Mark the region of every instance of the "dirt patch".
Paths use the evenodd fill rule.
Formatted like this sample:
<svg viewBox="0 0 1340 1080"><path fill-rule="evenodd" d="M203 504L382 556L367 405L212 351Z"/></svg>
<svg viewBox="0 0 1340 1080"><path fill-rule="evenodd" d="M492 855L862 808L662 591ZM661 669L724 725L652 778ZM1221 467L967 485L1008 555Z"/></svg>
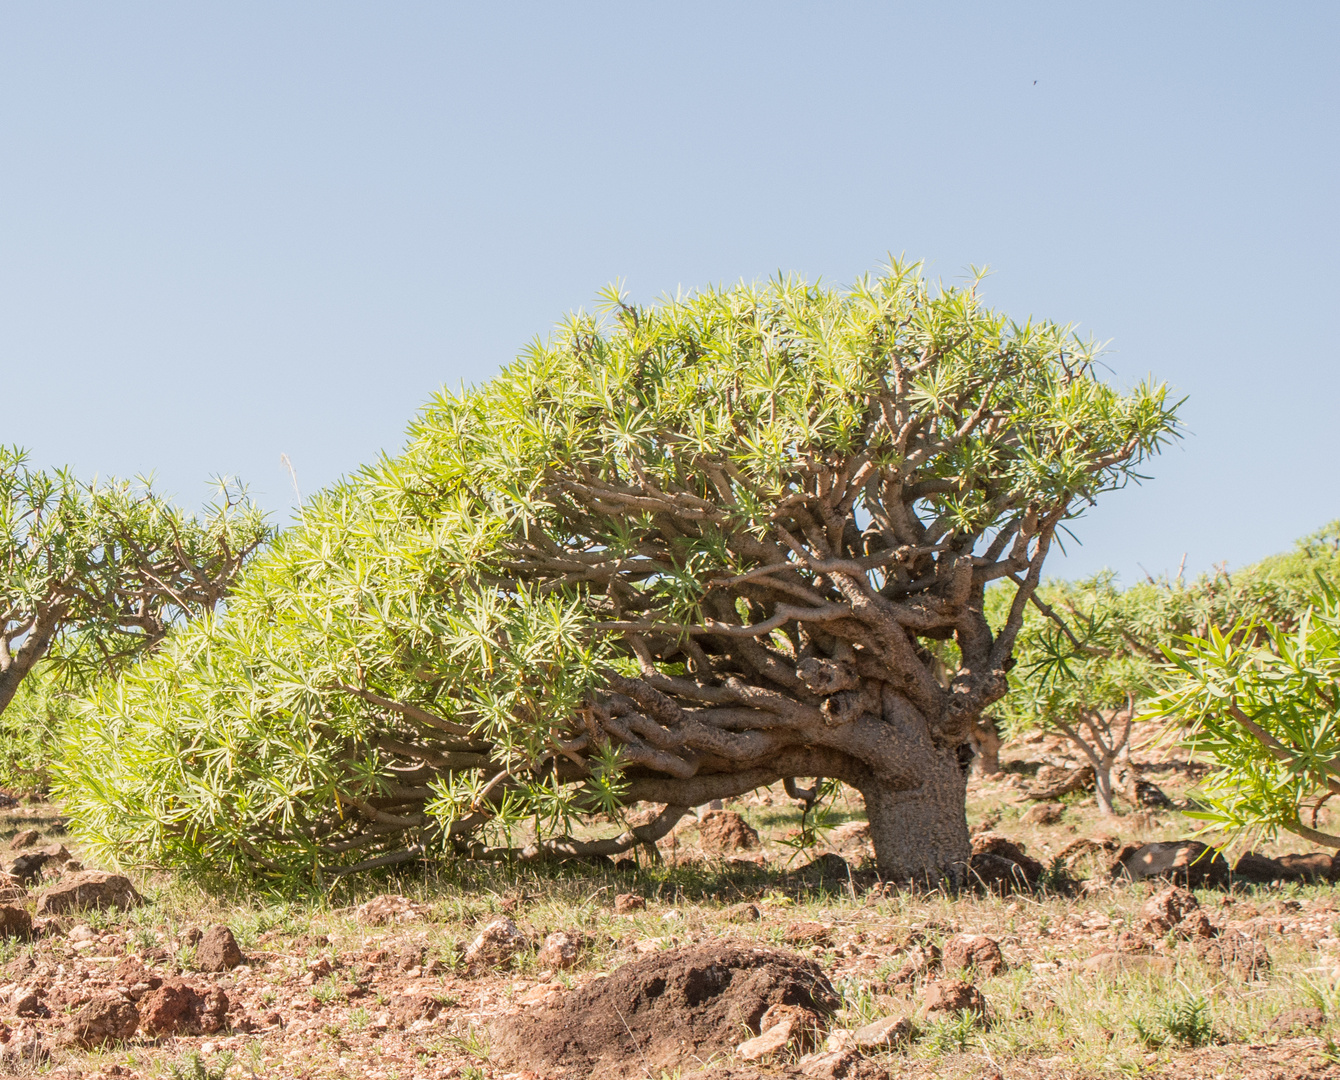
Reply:
<svg viewBox="0 0 1340 1080"><path fill-rule="evenodd" d="M732 1051L742 1040L758 1033L759 1022L769 1007L784 1003L831 1015L839 1002L823 970L810 960L779 950L724 943L661 952L629 964L546 1007L504 1018L493 1027L493 1046L502 1060L549 1075L588 1075L594 1078L653 1073L707 1060L712 1054Z"/></svg>

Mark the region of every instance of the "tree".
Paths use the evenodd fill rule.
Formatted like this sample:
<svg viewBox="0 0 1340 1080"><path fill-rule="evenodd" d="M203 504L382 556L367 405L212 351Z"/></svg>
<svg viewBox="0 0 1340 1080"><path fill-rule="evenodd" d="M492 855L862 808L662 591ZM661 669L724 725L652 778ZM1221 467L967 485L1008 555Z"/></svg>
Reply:
<svg viewBox="0 0 1340 1080"><path fill-rule="evenodd" d="M125 482L80 483L66 469L52 472L31 469L22 450L0 447L0 714L13 703L21 685L44 660L53 678L85 685L92 674L112 674L161 641L174 621L214 610L246 559L271 533L240 489L222 484L220 501L199 520L171 506L146 483L137 488Z"/></svg>
<svg viewBox="0 0 1340 1080"><path fill-rule="evenodd" d="M65 793L89 840L114 858L142 845L157 858L230 869L347 871L417 857L440 838L471 854L613 854L662 836L689 807L794 776L840 779L863 792L881 872L901 881L962 882L970 849L964 811L967 740L982 711L1004 694L1012 647L1057 529L1094 498L1123 484L1176 430L1165 388L1146 383L1123 395L1095 378L1095 348L1056 323L1015 323L983 306L977 287L933 289L912 265L899 264L842 292L785 279L636 308L611 289L598 316L575 315L486 385L435 400L411 428L409 447L309 503L302 523L253 564L222 619L174 634L161 655L92 703L66 751ZM654 822L601 841L572 839L574 819L642 799L664 806ZM1005 578L1018 586L1003 625L993 632L982 610L987 584ZM82 765L117 759L114 775Z"/></svg>
<svg viewBox="0 0 1340 1080"><path fill-rule="evenodd" d="M1234 833L1257 832L1271 840L1282 829L1317 844L1340 848L1340 837L1318 828L1321 809L1340 789L1340 593L1325 582L1300 614L1287 620L1243 619L1224 630L1212 625L1205 637L1186 635L1166 649L1173 672L1169 686L1152 705L1149 715L1181 729L1192 751L1212 758L1216 767L1201 784L1199 817Z"/></svg>
<svg viewBox="0 0 1340 1080"><path fill-rule="evenodd" d="M1265 641L1267 625L1278 630L1294 627L1312 603L1317 581L1340 582L1336 523L1300 540L1292 553L1274 556L1232 574L1222 567L1187 584L1180 574L1174 579L1149 577L1125 589L1117 588L1115 576L1107 571L1083 582L1044 582L1024 620L1015 650L1017 664L1010 674L1011 691L996 711L1009 735L1033 728L1054 732L1071 741L1094 769L1096 799L1103 814L1115 814L1114 793L1119 790L1133 804L1138 802L1140 779L1129 753L1137 726L1154 718L1147 706L1164 690L1171 667L1165 649L1174 641L1208 642L1213 632ZM1000 623L1011 597L1005 589L988 597L988 616Z"/></svg>

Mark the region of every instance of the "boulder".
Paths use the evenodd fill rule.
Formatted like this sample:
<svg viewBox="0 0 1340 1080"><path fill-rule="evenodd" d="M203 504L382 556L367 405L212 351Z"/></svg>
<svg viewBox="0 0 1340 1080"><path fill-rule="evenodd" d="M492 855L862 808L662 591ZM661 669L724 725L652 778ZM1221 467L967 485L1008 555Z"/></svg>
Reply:
<svg viewBox="0 0 1340 1080"><path fill-rule="evenodd" d="M984 977L992 977L1004 971L1006 966L998 943L986 935L961 934L951 938L945 943L942 961L944 971L949 974L965 970L975 971Z"/></svg>
<svg viewBox="0 0 1340 1080"><path fill-rule="evenodd" d="M1218 852L1201 842L1189 840L1151 843L1133 848L1129 845L1113 865L1110 872L1112 879L1127 878L1133 881L1161 878L1189 888L1208 886L1222 887L1227 885L1229 878L1229 865Z"/></svg>
<svg viewBox="0 0 1340 1080"><path fill-rule="evenodd" d="M1256 884L1269 884L1283 879L1286 875L1284 868L1278 861L1253 851L1248 851L1241 856L1233 867L1231 872L1234 879Z"/></svg>
<svg viewBox="0 0 1340 1080"><path fill-rule="evenodd" d="M139 1012L134 1004L119 995L103 995L89 1002L78 1011L70 1022L65 1038L68 1043L81 1048L90 1049L114 1042L123 1042L132 1038L139 1024Z"/></svg>
<svg viewBox="0 0 1340 1080"><path fill-rule="evenodd" d="M231 929L225 925L217 925L202 934L195 948L195 965L198 970L208 972L228 972L243 962L242 952Z"/></svg>
<svg viewBox="0 0 1340 1080"><path fill-rule="evenodd" d="M20 831L11 839L10 844L11 849L16 850L21 850L31 847L36 844L41 835L35 830L30 829Z"/></svg>
<svg viewBox="0 0 1340 1080"><path fill-rule="evenodd" d="M704 850L716 853L726 853L759 848L759 835L738 812L719 809L710 811L703 816L698 825L701 843Z"/></svg>
<svg viewBox="0 0 1340 1080"><path fill-rule="evenodd" d="M105 909L110 908L127 909L143 904L143 899L126 876L102 871L86 870L61 879L49 888L38 900L37 915L52 915L89 908Z"/></svg>
<svg viewBox="0 0 1340 1080"><path fill-rule="evenodd" d="M1311 882L1330 882L1336 880L1336 864L1332 856L1322 853L1285 854L1277 860L1283 869L1286 878Z"/></svg>

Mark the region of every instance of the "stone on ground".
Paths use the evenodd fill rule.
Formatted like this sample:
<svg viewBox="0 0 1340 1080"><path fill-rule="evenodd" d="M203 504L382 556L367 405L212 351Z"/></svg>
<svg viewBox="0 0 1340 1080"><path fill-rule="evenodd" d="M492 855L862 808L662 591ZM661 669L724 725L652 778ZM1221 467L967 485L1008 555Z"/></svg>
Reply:
<svg viewBox="0 0 1340 1080"><path fill-rule="evenodd" d="M1154 878L1162 878L1191 889L1204 886L1227 886L1229 878L1229 867L1222 855L1200 841L1185 840L1153 843L1138 846L1128 845L1112 866L1110 874L1114 880L1123 877L1138 881Z"/></svg>
<svg viewBox="0 0 1340 1080"><path fill-rule="evenodd" d="M560 970L572 967L576 964L581 946L581 940L576 936L560 930L548 935L537 955L536 962L540 968Z"/></svg>
<svg viewBox="0 0 1340 1080"><path fill-rule="evenodd" d="M499 966L507 962L527 944L526 937L511 918L504 917L492 921L485 926L466 949L465 960L467 967L477 969Z"/></svg>
<svg viewBox="0 0 1340 1080"><path fill-rule="evenodd" d="M119 995L105 995L96 998L85 1005L74 1015L66 1034L66 1040L72 1045L83 1048L93 1048L113 1042L121 1042L131 1039L139 1024L139 1013L134 1004Z"/></svg>
<svg viewBox="0 0 1340 1080"><path fill-rule="evenodd" d="M379 926L400 924L419 920L423 918L424 908L401 895L383 894L372 899L359 906L356 913L356 921L363 925Z"/></svg>
<svg viewBox="0 0 1340 1080"><path fill-rule="evenodd" d="M231 929L224 925L217 925L202 934L195 948L195 965L198 970L209 972L228 972L243 962L243 955Z"/></svg>
<svg viewBox="0 0 1340 1080"><path fill-rule="evenodd" d="M992 977L1005 970L1005 963L998 943L987 935L961 934L949 939L945 944L942 961L944 972L951 973L966 970L973 970L985 977Z"/></svg>
<svg viewBox="0 0 1340 1080"><path fill-rule="evenodd" d="M926 1021L956 1016L965 1012L971 1013L980 1021L985 1018L987 1008L985 998L974 985L961 979L949 978L933 982L925 990L918 1015Z"/></svg>
<svg viewBox="0 0 1340 1080"><path fill-rule="evenodd" d="M83 909L128 909L141 905L143 900L126 876L95 870L86 870L68 876L58 881L41 896L37 905L37 915L55 915Z"/></svg>
<svg viewBox="0 0 1340 1080"><path fill-rule="evenodd" d="M703 816L698 825L701 844L704 850L715 853L726 853L744 850L752 850L759 847L759 835L738 812L717 809L710 811Z"/></svg>

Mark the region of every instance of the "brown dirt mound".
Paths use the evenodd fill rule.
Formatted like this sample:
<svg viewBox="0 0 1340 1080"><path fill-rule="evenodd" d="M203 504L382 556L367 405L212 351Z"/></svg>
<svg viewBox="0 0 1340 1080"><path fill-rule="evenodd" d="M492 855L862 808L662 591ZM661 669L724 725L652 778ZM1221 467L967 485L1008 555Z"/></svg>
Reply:
<svg viewBox="0 0 1340 1080"><path fill-rule="evenodd" d="M758 1033L759 1020L771 1005L798 1005L826 1015L840 1004L822 969L812 961L784 951L725 943L668 950L629 964L546 1007L506 1017L494 1025L492 1045L502 1060L550 1076L569 1074L597 1078L652 1073L708 1059L713 1053L733 1051L738 1042Z"/></svg>

